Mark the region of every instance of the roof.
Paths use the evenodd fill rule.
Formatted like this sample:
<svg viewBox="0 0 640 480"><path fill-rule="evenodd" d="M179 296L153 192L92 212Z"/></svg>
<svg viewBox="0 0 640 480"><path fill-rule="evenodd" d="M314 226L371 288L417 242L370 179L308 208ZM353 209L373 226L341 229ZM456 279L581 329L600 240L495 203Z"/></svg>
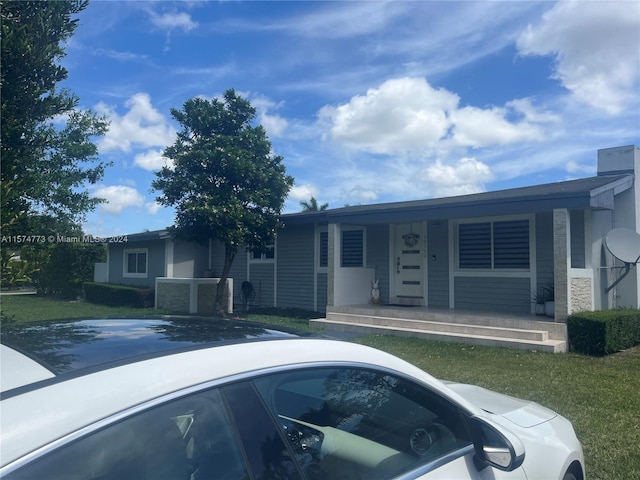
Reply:
<svg viewBox="0 0 640 480"><path fill-rule="evenodd" d="M400 222L410 220L434 220L452 218L530 213L551 211L555 208L582 209L613 209L613 197L633 186L634 175L629 174L603 175L581 179L467 195L400 202L352 206L315 212L305 212L283 215L284 225L315 222L338 223L355 222L378 223Z"/></svg>
<svg viewBox="0 0 640 480"><path fill-rule="evenodd" d="M160 356L207 347L254 341L299 337L300 335L282 330L271 329L251 322L192 317L159 317L160 318L81 319L8 325L3 327L1 340L3 344L23 354L21 361L23 373L27 365L24 355L44 369L16 385L16 378L7 386L4 377L2 383L3 389L26 385L33 381L51 379L53 375L57 377L89 372ZM7 359L7 350L3 350L3 360ZM35 369L30 366L29 373Z"/></svg>

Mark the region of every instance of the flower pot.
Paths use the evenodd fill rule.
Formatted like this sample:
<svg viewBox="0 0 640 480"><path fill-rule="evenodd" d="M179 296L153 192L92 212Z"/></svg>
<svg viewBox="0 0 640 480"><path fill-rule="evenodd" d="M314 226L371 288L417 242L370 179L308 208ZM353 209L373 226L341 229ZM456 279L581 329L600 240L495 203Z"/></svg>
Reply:
<svg viewBox="0 0 640 480"><path fill-rule="evenodd" d="M545 315L549 317L554 317L555 315L555 302L553 301L546 301L544 305Z"/></svg>
<svg viewBox="0 0 640 480"><path fill-rule="evenodd" d="M541 316L546 315L545 310L545 304L543 303L536 303L535 306L535 314Z"/></svg>

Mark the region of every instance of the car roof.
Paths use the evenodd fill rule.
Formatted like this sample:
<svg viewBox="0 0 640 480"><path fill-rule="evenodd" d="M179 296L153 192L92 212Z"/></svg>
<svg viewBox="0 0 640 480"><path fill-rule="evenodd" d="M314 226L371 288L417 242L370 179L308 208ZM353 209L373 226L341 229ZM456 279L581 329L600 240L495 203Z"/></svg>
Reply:
<svg viewBox="0 0 640 480"><path fill-rule="evenodd" d="M273 328L247 321L212 318L176 316L162 316L162 317L90 319L74 319L18 324L3 326L1 338L2 348L2 364L1 389L5 397L8 390L26 386L41 380L85 374L94 371L174 353L202 348L236 343L301 337L309 334L278 328Z"/></svg>

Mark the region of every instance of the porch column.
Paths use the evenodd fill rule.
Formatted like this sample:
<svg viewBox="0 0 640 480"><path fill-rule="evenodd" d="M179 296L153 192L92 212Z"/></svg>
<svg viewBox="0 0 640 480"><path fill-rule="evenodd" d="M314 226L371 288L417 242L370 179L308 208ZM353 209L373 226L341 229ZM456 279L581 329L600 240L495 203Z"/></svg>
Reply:
<svg viewBox="0 0 640 480"><path fill-rule="evenodd" d="M554 259L554 280L555 322L566 322L569 312L568 306L569 292L569 286L568 282L571 257L570 234L570 217L568 209L554 209L553 214Z"/></svg>

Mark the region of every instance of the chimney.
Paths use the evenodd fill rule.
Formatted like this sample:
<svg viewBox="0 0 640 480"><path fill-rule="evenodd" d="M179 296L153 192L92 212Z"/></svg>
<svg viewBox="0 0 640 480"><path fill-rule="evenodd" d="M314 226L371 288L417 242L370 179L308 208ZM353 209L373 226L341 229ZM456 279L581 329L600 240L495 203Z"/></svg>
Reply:
<svg viewBox="0 0 640 480"><path fill-rule="evenodd" d="M634 174L636 171L640 173L640 147L633 145L602 149L598 150L597 165L597 171L598 175Z"/></svg>

